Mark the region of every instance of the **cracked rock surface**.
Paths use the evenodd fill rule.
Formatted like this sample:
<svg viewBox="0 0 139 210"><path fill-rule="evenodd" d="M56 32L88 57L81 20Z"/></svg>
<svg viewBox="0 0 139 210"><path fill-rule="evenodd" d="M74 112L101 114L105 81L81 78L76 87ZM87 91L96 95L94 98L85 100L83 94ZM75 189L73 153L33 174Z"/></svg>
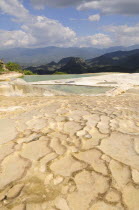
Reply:
<svg viewBox="0 0 139 210"><path fill-rule="evenodd" d="M139 107L139 96L138 92L133 90L113 97L105 96L74 96L30 97L8 97L0 96L0 107L5 107L0 113L0 210L98 210L139 210ZM13 109L18 106L22 108Z"/></svg>

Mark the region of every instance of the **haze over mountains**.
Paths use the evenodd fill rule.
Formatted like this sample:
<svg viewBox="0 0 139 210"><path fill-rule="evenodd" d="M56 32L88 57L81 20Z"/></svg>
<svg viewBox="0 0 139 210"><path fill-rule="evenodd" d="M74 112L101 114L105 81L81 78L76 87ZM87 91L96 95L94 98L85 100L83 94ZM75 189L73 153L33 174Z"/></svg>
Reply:
<svg viewBox="0 0 139 210"><path fill-rule="evenodd" d="M125 51L118 51L110 53L105 54L101 56L94 58L85 60L79 57L69 57L61 59L58 63L54 62L54 61L44 65L42 65L35 67L31 66L26 69L33 71L31 72L39 74L43 75L46 74L53 74L59 72L61 72L71 74L93 73L100 72L127 72L132 73L139 72L139 49L135 49L137 50Z"/></svg>
<svg viewBox="0 0 139 210"><path fill-rule="evenodd" d="M33 49L27 48L15 48L0 50L0 58L7 62L9 61L16 62L24 66L37 66L49 63L52 61L58 62L61 59L67 57L79 57L85 59L91 59L102 55L106 53L122 50L122 51L126 51L130 50L137 49L139 48L139 45L133 45L135 46L125 47L120 46L114 47L100 49L91 47L82 48L74 47L67 48L53 47L37 48Z"/></svg>

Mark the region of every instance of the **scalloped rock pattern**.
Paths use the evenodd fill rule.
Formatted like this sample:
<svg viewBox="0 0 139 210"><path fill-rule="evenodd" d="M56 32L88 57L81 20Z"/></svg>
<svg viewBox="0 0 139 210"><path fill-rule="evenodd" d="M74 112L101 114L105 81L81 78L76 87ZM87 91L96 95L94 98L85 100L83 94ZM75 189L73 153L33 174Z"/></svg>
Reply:
<svg viewBox="0 0 139 210"><path fill-rule="evenodd" d="M91 97L81 96L73 96L69 97L65 96L39 97L0 97L0 105L1 109L0 116L0 210L98 210L139 210L139 96L137 91L133 90L122 95L113 97L103 96L95 96ZM18 106L18 110L13 108Z"/></svg>

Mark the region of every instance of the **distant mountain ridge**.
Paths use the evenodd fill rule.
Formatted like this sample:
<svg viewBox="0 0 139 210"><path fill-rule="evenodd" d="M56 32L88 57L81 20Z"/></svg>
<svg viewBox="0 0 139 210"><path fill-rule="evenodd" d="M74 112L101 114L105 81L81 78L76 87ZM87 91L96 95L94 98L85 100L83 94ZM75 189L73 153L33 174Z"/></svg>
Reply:
<svg viewBox="0 0 139 210"><path fill-rule="evenodd" d="M66 57L79 57L85 59L90 59L103 55L103 54L112 52L120 50L126 51L130 50L137 49L139 48L139 45L133 45L135 46L125 47L119 46L101 49L90 47L86 47L82 48L74 47L65 48L55 47L35 48L36 49L22 48L2 49L0 51L0 59L4 60L6 62L10 61L18 63L23 66L37 66L47 64L53 61L56 62Z"/></svg>
<svg viewBox="0 0 139 210"><path fill-rule="evenodd" d="M108 53L98 57L86 60L83 59L79 57L69 57L61 59L58 63L54 62L49 63L45 65L43 65L36 67L31 66L26 69L28 69L35 73L43 75L44 74L53 74L57 72L61 72L71 74L93 73L100 72L128 72L130 73L139 72L139 49L135 49L137 50L125 51L118 51L110 53Z"/></svg>
<svg viewBox="0 0 139 210"><path fill-rule="evenodd" d="M89 64L92 66L98 66L102 65L107 66L107 65L114 66L126 67L126 68L130 69L139 67L139 49L135 49L137 50L125 51L118 51L110 53L105 54L101 56L88 60Z"/></svg>

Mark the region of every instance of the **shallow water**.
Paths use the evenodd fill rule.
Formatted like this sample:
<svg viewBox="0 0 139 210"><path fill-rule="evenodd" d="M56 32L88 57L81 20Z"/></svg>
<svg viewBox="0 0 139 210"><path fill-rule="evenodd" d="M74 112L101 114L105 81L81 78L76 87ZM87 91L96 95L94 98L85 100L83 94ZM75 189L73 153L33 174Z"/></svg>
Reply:
<svg viewBox="0 0 139 210"><path fill-rule="evenodd" d="M77 78L86 77L90 77L95 76L104 75L104 73L94 73L90 74L77 74L61 75L27 75L22 78L27 82L31 82L42 81L54 80L67 79Z"/></svg>
<svg viewBox="0 0 139 210"><path fill-rule="evenodd" d="M97 87L83 86L69 85L37 85L37 87L40 86L39 87L49 90L54 90L60 92L58 91L68 94L73 94L82 95L103 94L112 89L111 87Z"/></svg>

